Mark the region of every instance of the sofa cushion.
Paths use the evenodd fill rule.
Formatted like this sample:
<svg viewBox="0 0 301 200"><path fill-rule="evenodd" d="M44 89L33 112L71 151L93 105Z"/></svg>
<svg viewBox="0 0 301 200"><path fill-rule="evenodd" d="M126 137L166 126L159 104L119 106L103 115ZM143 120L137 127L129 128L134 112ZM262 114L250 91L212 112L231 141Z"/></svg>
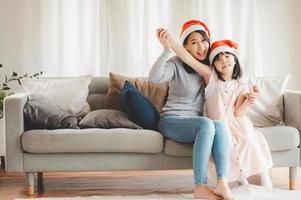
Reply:
<svg viewBox="0 0 301 200"><path fill-rule="evenodd" d="M92 80L91 84L89 86L89 94L87 98L87 102L89 103L91 110L102 109L104 108L105 98L108 88L108 77L93 77Z"/></svg>
<svg viewBox="0 0 301 200"><path fill-rule="evenodd" d="M264 127L278 125L284 125L283 112L283 95L290 76L276 77L244 77L244 82L245 80L247 89L248 91L254 84L258 85L260 90L260 94L257 98L255 102L251 107L250 111L247 114L256 127Z"/></svg>
<svg viewBox="0 0 301 200"><path fill-rule="evenodd" d="M89 92L89 85L91 82L92 78L91 74L86 76L74 77L62 77L50 78L28 79L22 79L21 81L23 87L28 94L30 94L30 99L35 100L42 100L46 103L50 103L59 106L63 110L69 113L74 116L85 115L90 109L90 108L86 100Z"/></svg>
<svg viewBox="0 0 301 200"><path fill-rule="evenodd" d="M25 126L26 130L37 129L57 129L70 128L79 129L78 125L76 124L78 123L77 119L70 114L64 111L57 106L50 103L46 103L40 100L29 100L24 107L23 111L24 117Z"/></svg>
<svg viewBox="0 0 301 200"><path fill-rule="evenodd" d="M258 128L263 134L265 137L271 151L284 151L294 149L298 147L300 143L299 138L299 133L297 129L292 127L286 126L274 126L272 127ZM172 156L192 156L192 153L193 143L179 143L168 139L165 141L164 150L164 154Z"/></svg>
<svg viewBox="0 0 301 200"><path fill-rule="evenodd" d="M132 120L143 128L148 129L157 130L157 126L160 116L158 112L151 102L133 86L130 82L126 81L123 88L121 92L121 97L123 105L127 111L129 113Z"/></svg>
<svg viewBox="0 0 301 200"><path fill-rule="evenodd" d="M126 77L112 73L110 73L109 76L109 86L105 101L105 108L110 109L122 110L122 106L120 94L121 90L124 85L125 81L127 80L131 83L145 96L150 100L159 112L161 112L162 108L166 101L167 97L168 87L168 83L155 83L145 80L134 78Z"/></svg>
<svg viewBox="0 0 301 200"><path fill-rule="evenodd" d="M40 130L33 130L23 133L22 138L23 151L34 153L86 153L95 152L128 153L158 153L162 152L163 146L163 136L158 132L150 130L135 129L126 129L122 128L118 129L106 129L95 128L91 129L82 129L78 130L72 129Z"/></svg>
<svg viewBox="0 0 301 200"><path fill-rule="evenodd" d="M138 129L142 129L142 128L130 120L128 114L121 111L109 109L98 109L100 110L95 110L90 112L81 120L79 124L80 128L107 128L105 129L114 128L123 128Z"/></svg>
<svg viewBox="0 0 301 200"><path fill-rule="evenodd" d="M262 132L266 139L268 143L269 147L271 151L279 151L290 150L295 148L299 146L300 142L299 136L299 132L296 128L287 126L270 126L272 127L257 128L258 130Z"/></svg>

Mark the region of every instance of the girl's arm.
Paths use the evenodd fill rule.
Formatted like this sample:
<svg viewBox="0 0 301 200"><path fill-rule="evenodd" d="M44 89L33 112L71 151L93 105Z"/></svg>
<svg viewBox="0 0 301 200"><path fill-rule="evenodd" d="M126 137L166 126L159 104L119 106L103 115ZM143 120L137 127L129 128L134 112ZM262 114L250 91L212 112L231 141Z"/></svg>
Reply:
<svg viewBox="0 0 301 200"><path fill-rule="evenodd" d="M168 38L170 46L172 49L182 61L188 65L195 70L198 74L204 78L206 85L208 84L212 71L210 67L206 65L201 63L197 60L184 48L179 44L172 38L169 35Z"/></svg>
<svg viewBox="0 0 301 200"><path fill-rule="evenodd" d="M241 117L245 115L246 115L249 110L251 106L254 102L259 93L259 91L258 86L254 85L251 89L249 93L248 93L245 91L241 92L241 93L238 97L235 104L235 111L234 115L237 117Z"/></svg>
<svg viewBox="0 0 301 200"><path fill-rule="evenodd" d="M235 105L235 111L234 115L237 117L241 117L245 115L248 111L250 107L250 105L247 100L246 102L246 96L245 98L246 93L242 93L244 94L240 94L237 99Z"/></svg>

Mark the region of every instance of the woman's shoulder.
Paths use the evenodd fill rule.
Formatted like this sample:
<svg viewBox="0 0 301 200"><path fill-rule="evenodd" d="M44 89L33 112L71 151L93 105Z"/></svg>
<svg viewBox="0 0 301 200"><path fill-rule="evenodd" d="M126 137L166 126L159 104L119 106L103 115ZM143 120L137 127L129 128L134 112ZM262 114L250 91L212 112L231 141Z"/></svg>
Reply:
<svg viewBox="0 0 301 200"><path fill-rule="evenodd" d="M183 65L184 64L182 60L178 57L176 56L171 57L168 61L173 62L178 65Z"/></svg>

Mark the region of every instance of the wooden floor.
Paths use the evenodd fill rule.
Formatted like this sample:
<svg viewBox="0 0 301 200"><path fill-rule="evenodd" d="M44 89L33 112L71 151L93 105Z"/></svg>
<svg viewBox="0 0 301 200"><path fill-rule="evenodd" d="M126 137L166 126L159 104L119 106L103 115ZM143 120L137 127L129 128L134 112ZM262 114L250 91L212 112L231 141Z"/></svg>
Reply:
<svg viewBox="0 0 301 200"><path fill-rule="evenodd" d="M62 197L81 196L104 195L134 195L159 194L193 193L193 176L191 170L173 170L171 171L154 171L106 172L56 173L44 173L44 180L45 192L42 196L37 194L33 197ZM3 169L0 173L0 200L9 200L17 198L27 198L26 191L26 179L25 175L20 173L8 174ZM288 188L288 168L273 168L270 173L275 187L284 189ZM297 189L301 191L301 171L299 167L298 172ZM252 181L256 181L254 178Z"/></svg>

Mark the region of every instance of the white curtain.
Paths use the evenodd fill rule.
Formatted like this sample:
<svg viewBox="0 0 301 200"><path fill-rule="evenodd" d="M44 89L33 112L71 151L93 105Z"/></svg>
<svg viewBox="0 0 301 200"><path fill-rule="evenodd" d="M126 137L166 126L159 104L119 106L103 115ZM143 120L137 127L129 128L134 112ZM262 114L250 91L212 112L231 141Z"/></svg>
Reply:
<svg viewBox="0 0 301 200"><path fill-rule="evenodd" d="M9 17L7 25L2 18L6 32L0 37L4 41L11 40L11 44L5 43L3 47L11 50L1 49L1 59L4 64L20 66L19 70L28 72L28 68L34 71L44 70L44 76L72 76L88 74L107 76L109 71L132 76L146 76L152 64L161 53L162 48L155 36L155 30L159 27L168 28L174 38L178 38L183 23L190 19L199 19L207 23L212 33L212 40L227 39L233 39L240 44L241 60L245 74L252 75L256 73L259 52L255 50L257 46L256 19L256 0L250 0L115 0L1 0L1 17ZM10 56L13 52L14 57Z"/></svg>

